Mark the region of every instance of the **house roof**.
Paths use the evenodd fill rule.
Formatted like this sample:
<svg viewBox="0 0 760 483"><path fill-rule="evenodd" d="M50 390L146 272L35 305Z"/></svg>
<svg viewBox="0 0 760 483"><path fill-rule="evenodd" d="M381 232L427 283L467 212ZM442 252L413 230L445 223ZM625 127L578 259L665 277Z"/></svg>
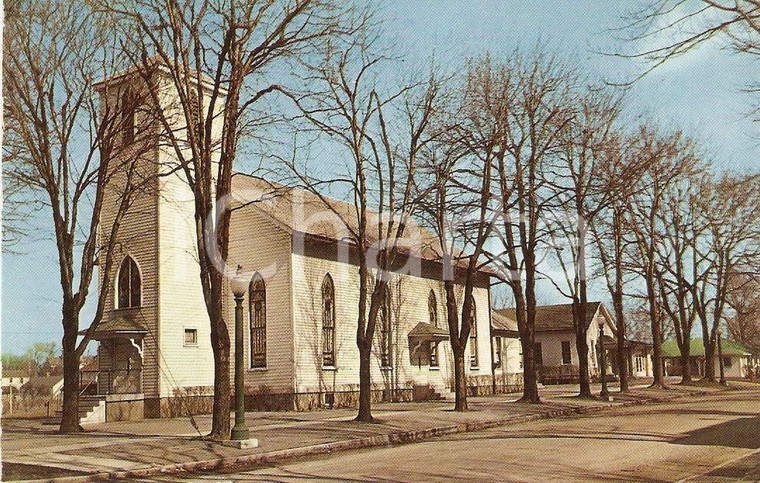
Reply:
<svg viewBox="0 0 760 483"><path fill-rule="evenodd" d="M492 312L491 323L491 328L495 335L517 335L518 331L517 322L495 310Z"/></svg>
<svg viewBox="0 0 760 483"><path fill-rule="evenodd" d="M721 345L723 355L750 355L751 351L747 347L735 342L727 340L723 340ZM671 339L663 342L662 347L663 357L680 357L680 352L676 339ZM705 350L702 338L692 338L690 344L690 356L705 357ZM717 346L715 354L717 357Z"/></svg>
<svg viewBox="0 0 760 483"><path fill-rule="evenodd" d="M4 378L8 378L12 377L15 378L19 377L23 377L27 378L30 377L27 371L26 370L18 369L5 369L7 370L2 370L2 377Z"/></svg>
<svg viewBox="0 0 760 483"><path fill-rule="evenodd" d="M143 335L147 334L147 329L138 321L130 317L117 316L115 318L101 322L96 329L94 336L95 339L133 335ZM86 334L86 329L79 331L80 336Z"/></svg>
<svg viewBox="0 0 760 483"><path fill-rule="evenodd" d="M60 375L56 376L51 376L33 377L25 384L21 387L25 390L36 388L45 389L51 391L55 385L62 381L63 376Z"/></svg>
<svg viewBox="0 0 760 483"><path fill-rule="evenodd" d="M297 232L329 240L351 242L351 235L358 230L358 216L356 208L353 204L327 197L321 197L308 190L290 187L259 177L238 173L234 173L232 180L232 190L237 202L254 206L270 217L275 223L288 232ZM438 238L432 233L412 220L407 223L401 252L427 260L440 261L443 251ZM369 244L377 242L377 226L380 222L380 215L375 211L369 210L367 215L371 227L368 231ZM463 253L455 250L454 257ZM489 272L488 268L483 268L480 272Z"/></svg>
<svg viewBox="0 0 760 483"><path fill-rule="evenodd" d="M408 338L431 341L437 340L440 341L449 339L449 332L446 330L432 325L428 323L420 322L408 333Z"/></svg>
<svg viewBox="0 0 760 483"><path fill-rule="evenodd" d="M651 347L652 343L644 341L626 338L624 346L627 347ZM615 349L617 346L617 339L614 337L605 334L603 337L604 344L606 348L610 348Z"/></svg>
<svg viewBox="0 0 760 483"><path fill-rule="evenodd" d="M557 304L553 305L536 306L535 328L536 332L559 331L570 331L574 330L572 310L572 304ZM601 302L588 302L587 306L586 321L586 327L590 325L600 308ZM516 313L514 308L508 308L495 310L495 313L503 316L516 322Z"/></svg>

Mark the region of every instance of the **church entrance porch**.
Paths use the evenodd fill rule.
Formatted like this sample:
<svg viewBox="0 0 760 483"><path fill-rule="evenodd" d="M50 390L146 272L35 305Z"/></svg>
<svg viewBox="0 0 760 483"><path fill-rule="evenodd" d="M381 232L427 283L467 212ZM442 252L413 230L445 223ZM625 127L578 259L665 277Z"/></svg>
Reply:
<svg viewBox="0 0 760 483"><path fill-rule="evenodd" d="M143 366L143 339L148 331L133 319L118 317L101 323L93 337L98 343L98 350L97 354L98 366L96 370L80 371L80 394L85 398L105 401L104 420L108 421L142 419L143 415L144 401L142 384Z"/></svg>

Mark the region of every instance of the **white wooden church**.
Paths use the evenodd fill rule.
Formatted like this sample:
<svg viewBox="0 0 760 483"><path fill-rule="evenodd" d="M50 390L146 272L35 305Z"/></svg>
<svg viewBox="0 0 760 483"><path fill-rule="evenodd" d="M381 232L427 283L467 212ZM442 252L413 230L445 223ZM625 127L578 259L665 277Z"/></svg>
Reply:
<svg viewBox="0 0 760 483"><path fill-rule="evenodd" d="M335 212L348 211L351 206L335 200L330 211L316 195L243 174L233 175L233 192L239 199L258 199L264 201L244 204L232 213L229 265L241 265L251 280L245 300L244 332L246 403L248 409L300 409L352 405L358 397L359 361L355 339L358 309L358 270ZM141 194L122 223L114 271L100 276L112 277L114 284L103 319L95 336L98 346L98 372L83 375L83 387L100 397L107 420L171 416L210 410L213 385L213 367L209 323L199 282L192 195L181 173L153 178L150 188ZM453 384L453 360L448 339L441 269L429 234L416 230L421 246L408 262L416 267L413 274L394 275L376 333L372 379L376 399L432 398L450 395ZM482 271L473 294L476 325L469 340L467 370L470 386L490 387L492 380L490 325L490 276ZM128 72L100 84L100 96L140 96L142 82ZM140 170L149 177L171 169L174 154L166 147L155 145ZM125 113L129 121L119 142L131 142L144 126L138 113ZM234 300L228 286L224 300L226 317L234 347ZM169 106L174 96L159 70L156 82ZM106 208L101 220L100 234L107 233L115 215ZM459 286L459 308L463 292Z"/></svg>

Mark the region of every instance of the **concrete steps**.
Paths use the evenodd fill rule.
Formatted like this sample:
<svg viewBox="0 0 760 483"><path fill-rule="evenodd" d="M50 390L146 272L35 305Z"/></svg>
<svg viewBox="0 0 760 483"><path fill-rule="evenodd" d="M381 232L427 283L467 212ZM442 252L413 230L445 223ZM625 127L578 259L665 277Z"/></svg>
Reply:
<svg viewBox="0 0 760 483"><path fill-rule="evenodd" d="M106 418L105 409L105 396L80 396L78 411L81 425L101 423L105 422ZM60 425L62 414L62 409L57 409L54 416L43 421L43 425Z"/></svg>

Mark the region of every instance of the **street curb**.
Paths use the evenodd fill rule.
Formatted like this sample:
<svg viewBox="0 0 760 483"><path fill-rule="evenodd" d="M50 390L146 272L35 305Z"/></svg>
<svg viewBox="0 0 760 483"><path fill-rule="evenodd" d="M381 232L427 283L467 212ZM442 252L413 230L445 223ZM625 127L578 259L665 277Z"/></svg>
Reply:
<svg viewBox="0 0 760 483"><path fill-rule="evenodd" d="M152 475L186 473L224 469L231 470L309 456L328 454L344 451L413 443L440 436L479 431L505 425L584 414L601 412L625 407L667 402L681 398L700 395L710 396L732 390L727 389L713 392L695 391L683 392L676 395L663 397L652 397L592 406L556 409L537 414L513 416L485 421L461 423L418 430L401 431L387 434L280 450L263 453L151 467L141 469L96 473L79 476L30 480L16 480L20 483L65 482L72 483L114 480L147 477Z"/></svg>

